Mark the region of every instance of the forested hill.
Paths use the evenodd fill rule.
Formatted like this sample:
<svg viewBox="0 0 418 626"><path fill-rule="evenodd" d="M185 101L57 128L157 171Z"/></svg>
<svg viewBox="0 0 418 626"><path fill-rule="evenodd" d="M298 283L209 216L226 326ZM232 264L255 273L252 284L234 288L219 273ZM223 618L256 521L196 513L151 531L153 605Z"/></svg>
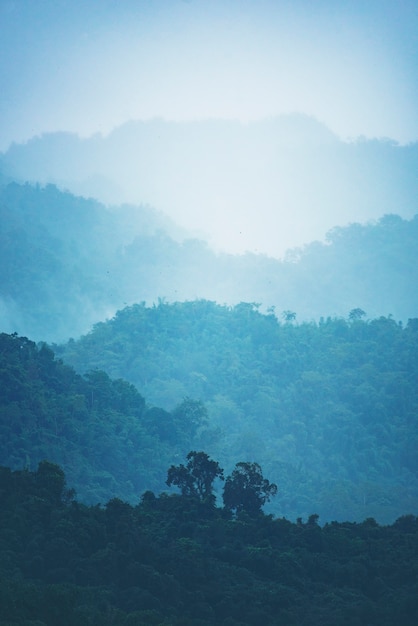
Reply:
<svg viewBox="0 0 418 626"><path fill-rule="evenodd" d="M117 497L134 502L145 491L151 489L159 492L165 488L166 470L179 456L184 456L193 444L199 445L198 431L205 426L205 409L199 402L189 399L181 402L171 413L147 404L135 387L122 379L112 380L103 372L91 371L82 376L55 358L54 354L44 343L38 346L27 338L1 333L0 341L0 464L15 469L34 469L44 459L60 464L81 501L95 504Z"/></svg>
<svg viewBox="0 0 418 626"><path fill-rule="evenodd" d="M224 511L188 496L147 493L133 506L115 497L102 507L85 505L71 499L61 467L44 461L33 471L14 471L0 466L0 486L2 497L0 513L0 620L3 625L35 626L246 626L365 626L415 626L418 618L417 569L418 547L418 518L412 515L400 517L392 526L380 526L371 518L359 524L334 522L321 527L315 515L296 523L260 514L255 517L243 514L234 519Z"/></svg>
<svg viewBox="0 0 418 626"><path fill-rule="evenodd" d="M157 232L172 226L169 221L151 208L122 206L115 214L94 200L74 196L51 185L44 187L11 183L0 188L0 217L2 225L0 236L0 330L18 332L40 340L64 339L88 330L93 322L100 320L123 304L127 289L119 288L120 277L125 274L120 260L125 248L135 237L139 235L151 243ZM142 296L147 296L145 287Z"/></svg>
<svg viewBox="0 0 418 626"><path fill-rule="evenodd" d="M252 305L241 305L230 311L208 302L179 304L172 332L166 332L167 357L181 368L181 361L172 357L171 345L177 334L185 359L189 345L202 333L198 319L208 322L207 310L222 329L222 345L214 341L220 374L224 374L223 359L230 370L230 387L245 401L257 390L259 402L273 380L263 355L270 350L277 376L288 389L289 402L276 414L282 395L272 408L269 400L252 424L252 441L264 437L272 471L278 472L278 516L266 515L240 487L242 474L227 476L230 470L225 467L224 507L206 495L223 469L203 452L189 452L187 466L180 450L190 443L218 447L220 454L237 457L236 435L214 430L211 402L208 412L198 400L186 399L172 413L148 405L132 384L94 369L83 377L56 358L49 347L15 335L0 334L0 623L45 626L166 624L172 626L251 626L284 624L326 625L415 626L418 614L417 585L418 518L413 514L396 515L398 508L417 511L417 320L411 320L405 330L387 317L365 323L360 310L353 310L349 321L331 319L319 325L294 325L290 312L281 326L272 315L262 316ZM104 357L120 352L122 336L120 321L129 322L131 340L140 355L147 348L147 337L159 342L157 329L148 333L139 318L148 316L149 332L158 320L167 322L174 305L162 305L147 312L142 306L121 311L100 353ZM284 510L302 511L316 501L315 512L293 521L283 517ZM340 511L344 520L318 523L318 513L329 514L329 505ZM215 398L228 411L218 412L223 426L230 424L232 401ZM274 493L273 483L250 483L253 494ZM334 387L337 362L340 369L341 405L329 407L338 395ZM237 416L236 425L245 435L250 408ZM391 525L380 525L370 514L398 517ZM160 493L167 477L182 493ZM234 362L230 352L231 338L243 345ZM245 462L237 464L247 473L258 472L259 465ZM296 422L290 409L297 393L301 398ZM247 375L234 384L245 360ZM330 467L320 461L324 451L330 455ZM357 514L364 515L360 523L345 520ZM290 429L280 447L280 429ZM318 415L320 399L324 412Z"/></svg>
<svg viewBox="0 0 418 626"><path fill-rule="evenodd" d="M149 207L122 206L111 211L96 201L76 197L51 185L44 187L13 184L0 186L0 331L21 333L37 340L62 341L88 331L93 323L111 316L126 305L143 302L150 304L163 297L169 302L202 298L233 305L243 302L260 302L264 311L273 306L279 311L288 310L296 312L298 321L319 320L321 316L346 316L351 309L361 307L372 317L392 314L397 321L415 317L418 309L418 217L406 220L394 215L385 216L375 223L337 228L329 232L327 243L314 242L303 249L290 251L285 261L254 254L237 255L215 254L204 241L186 238L184 233L166 218Z"/></svg>
<svg viewBox="0 0 418 626"><path fill-rule="evenodd" d="M362 309L353 309L347 319L328 318L316 323L296 323L290 310L281 321L272 313L262 314L255 305L242 303L232 308L202 300L182 303L161 303L157 306L134 305L121 311L111 321L97 324L89 334L56 349L60 356L80 372L100 367L113 377L122 377L134 384L152 402L168 410L187 396L203 402L208 412L208 429L202 436L201 447L229 470L232 459L257 460L279 488L273 511L293 518L318 513L322 520L375 518L388 523L400 515L418 511L417 419L418 413L418 322L412 318L405 327L389 317L367 320Z"/></svg>

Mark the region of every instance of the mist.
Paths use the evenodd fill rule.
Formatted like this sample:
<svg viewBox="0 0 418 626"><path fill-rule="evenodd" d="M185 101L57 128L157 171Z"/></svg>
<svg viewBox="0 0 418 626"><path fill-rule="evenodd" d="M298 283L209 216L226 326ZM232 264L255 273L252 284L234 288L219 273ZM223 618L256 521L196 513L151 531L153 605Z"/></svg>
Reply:
<svg viewBox="0 0 418 626"><path fill-rule="evenodd" d="M417 95L417 8L414 2L351 2L348 6L323 0L313 7L304 0L293 2L218 2L157 0L153 2L71 1L33 3L27 0L2 2L0 10L2 100L1 104L0 147L5 153L14 144L2 167L19 179L58 183L74 192L93 196L107 203L149 203L193 234L206 238L215 249L233 253L251 251L282 257L286 250L324 237L329 228L394 212L409 218L412 209L403 203L405 181L381 168L381 159L369 166L381 179L375 196L367 197L372 186L364 186L363 151L351 148L360 140L385 139L403 146L418 139ZM14 159L14 146L47 134L46 149L28 145L26 157ZM50 136L58 131L72 134L63 144ZM77 137L88 140L77 153ZM55 140L56 152L49 150Z"/></svg>
<svg viewBox="0 0 418 626"><path fill-rule="evenodd" d="M208 3L203 0L130 0L120 3L109 0L47 0L39 4L26 0L1 2L0 13L1 52L0 71L2 86L0 149L6 149L12 141L21 141L43 132L64 130L88 136L96 132L106 133L130 119L150 119L156 117L178 121L215 118L249 121L296 111L314 116L342 138L371 137L389 137L402 143L417 140L417 6L412 0L399 3L392 0L342 3L320 0L313 5L305 0L275 2L271 0L215 1Z"/></svg>
<svg viewBox="0 0 418 626"><path fill-rule="evenodd" d="M2 498L0 556L0 624L182 624L254 626L280 624L417 624L418 492L418 177L418 2L412 0L66 0L0 0L0 489Z"/></svg>
<svg viewBox="0 0 418 626"><path fill-rule="evenodd" d="M122 247L131 245L135 237L154 237L156 223L176 244L154 239L160 266L169 263L161 249L196 239L207 241L211 252L199 244L192 249L207 258L213 253L241 254L248 252L280 259L300 258L300 250L316 241L327 242L330 230L358 222L364 224L394 213L409 221L416 214L418 152L416 3L354 2L347 6L322 0L313 7L306 2L217 2L163 0L116 3L111 0L36 3L20 0L1 3L0 75L3 87L0 122L0 180L47 185L51 182L75 195L99 200L112 214L112 231ZM360 303L352 295L344 305L332 303L330 311L292 296L282 285L274 296L266 291L269 280L260 276L238 281L239 289L220 279L192 282L190 267L173 279L172 269L164 269L165 282L156 279L151 290L147 280L138 291L136 280L119 298L107 296L99 306L85 302L86 320L135 300L151 302L159 297L205 297L236 304L242 298L298 310L303 317L343 313ZM92 243L91 231L80 233L81 215L72 217L78 244L67 240L69 216L60 216L53 233L57 212L43 220L43 227L65 242L64 267L79 246L81 256ZM8 330L19 318L12 307L23 310L14 285L2 303ZM369 312L408 316L411 308L376 304ZM7 242L19 260L24 240L14 234L11 222ZM98 246L88 254L95 269L98 253L108 255ZM74 287L79 307L85 296ZM244 284L267 284L262 288L244 288ZM150 241L148 260L156 262ZM148 223L144 222L144 206L150 210ZM50 202L63 200L49 191ZM46 256L39 241L40 259ZM66 269L71 281L78 280ZM101 244L110 249L106 237Z"/></svg>
<svg viewBox="0 0 418 626"><path fill-rule="evenodd" d="M327 233L333 226L378 219L385 214L395 213L409 219L416 213L418 145L402 146L392 141L362 140L349 143L342 141L323 124L308 116L294 114L248 123L225 121L168 122L161 120L126 123L105 137L98 134L86 140L72 134L48 134L22 145L13 145L2 158L3 169L15 178L46 184L52 182L81 196L93 197L110 206L125 203L155 207L178 225L176 238L194 237L206 240L215 251L239 254L249 251L283 259L288 250L301 247L315 240L324 241ZM142 211L138 210L138 220L142 220ZM131 219L135 221L135 211L131 211Z"/></svg>

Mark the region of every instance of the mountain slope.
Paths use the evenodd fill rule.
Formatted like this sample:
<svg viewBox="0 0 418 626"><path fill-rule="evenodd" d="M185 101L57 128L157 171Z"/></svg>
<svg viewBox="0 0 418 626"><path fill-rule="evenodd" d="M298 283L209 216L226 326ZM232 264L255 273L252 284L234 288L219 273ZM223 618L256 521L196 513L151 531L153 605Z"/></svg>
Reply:
<svg viewBox="0 0 418 626"><path fill-rule="evenodd" d="M15 469L36 467L39 462L45 459L62 466L81 501L96 504L117 496L133 502L147 489L161 491L164 487L167 467L180 455L185 456L191 445L200 443L197 432L204 423L205 412L199 403L190 400L183 402L171 413L147 404L136 388L121 379L111 380L103 371L92 371L82 376L55 358L53 352L44 344L38 345L26 338L0 333L0 464Z"/></svg>
<svg viewBox="0 0 418 626"><path fill-rule="evenodd" d="M273 511L292 517L305 517L315 511L324 519L363 519L370 516L385 522L418 508L418 467L416 463L418 399L416 380L418 373L418 338L416 318L404 327L387 316L365 322L363 310L353 309L349 320L328 318L318 324L286 322L280 324L273 314L263 315L252 305L242 303L232 308L205 301L154 305L136 305L119 312L113 320L96 325L90 334L57 349L59 355L81 372L91 368L101 368L113 377L122 377L133 383L153 402L169 409L187 395L203 401L207 407L210 431L203 441L202 447L229 472L231 460L237 458L260 463L273 482L280 486Z"/></svg>
<svg viewBox="0 0 418 626"><path fill-rule="evenodd" d="M300 321L336 315L345 317L351 309L361 307L372 317L391 314L405 322L416 315L418 308L418 217L407 221L397 216L387 216L374 223L337 228L330 232L326 243L314 242L302 249L290 251L285 261L254 254L238 255L215 254L203 241L179 238L174 226L150 208L122 206L111 211L96 201L61 192L55 186L35 187L14 183L0 188L0 324L3 331L24 334L38 340L61 341L83 334L96 322L112 315L123 306L144 301L151 304L161 298L172 301L203 298L233 305L243 302L261 302L264 311L273 306L279 311L293 310Z"/></svg>

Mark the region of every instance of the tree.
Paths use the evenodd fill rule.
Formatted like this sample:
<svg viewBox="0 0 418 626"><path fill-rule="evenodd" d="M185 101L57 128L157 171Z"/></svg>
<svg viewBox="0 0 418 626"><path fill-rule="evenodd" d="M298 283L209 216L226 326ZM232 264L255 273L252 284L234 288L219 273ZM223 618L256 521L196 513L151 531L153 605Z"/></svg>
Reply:
<svg viewBox="0 0 418 626"><path fill-rule="evenodd" d="M171 466L168 471L168 475L166 483L168 486L175 485L181 489L182 495L196 497L202 501L213 500L213 483L216 478L223 480L223 470L216 461L211 460L206 453L192 451L187 455L188 465Z"/></svg>
<svg viewBox="0 0 418 626"><path fill-rule="evenodd" d="M291 322L295 321L296 317L296 313L290 310L286 310L282 312L282 318L283 318L285 322Z"/></svg>
<svg viewBox="0 0 418 626"><path fill-rule="evenodd" d="M250 515L256 515L261 511L261 507L267 502L277 493L277 486L263 477L260 465L256 463L241 462L236 464L235 468L231 475L227 477L224 488L223 499L225 508L236 513L244 511Z"/></svg>
<svg viewBox="0 0 418 626"><path fill-rule="evenodd" d="M366 316L366 313L363 309L359 308L353 308L349 313L349 320L352 321L356 321L360 320Z"/></svg>

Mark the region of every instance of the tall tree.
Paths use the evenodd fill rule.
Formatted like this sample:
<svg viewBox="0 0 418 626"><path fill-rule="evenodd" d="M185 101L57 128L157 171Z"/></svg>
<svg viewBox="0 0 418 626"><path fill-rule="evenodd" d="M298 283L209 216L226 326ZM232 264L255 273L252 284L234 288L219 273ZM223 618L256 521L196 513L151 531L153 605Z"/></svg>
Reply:
<svg viewBox="0 0 418 626"><path fill-rule="evenodd" d="M211 460L206 453L192 451L187 455L188 465L171 466L168 471L168 476L166 482L168 486L175 485L179 487L183 495L196 497L202 501L207 501L213 499L213 484L216 478L223 480L223 470L216 461Z"/></svg>
<svg viewBox="0 0 418 626"><path fill-rule="evenodd" d="M277 493L277 486L263 477L261 466L257 463L239 462L230 476L227 477L224 488L223 497L225 508L233 512L238 513L244 511L250 515L256 515L261 511L261 507L267 502Z"/></svg>

